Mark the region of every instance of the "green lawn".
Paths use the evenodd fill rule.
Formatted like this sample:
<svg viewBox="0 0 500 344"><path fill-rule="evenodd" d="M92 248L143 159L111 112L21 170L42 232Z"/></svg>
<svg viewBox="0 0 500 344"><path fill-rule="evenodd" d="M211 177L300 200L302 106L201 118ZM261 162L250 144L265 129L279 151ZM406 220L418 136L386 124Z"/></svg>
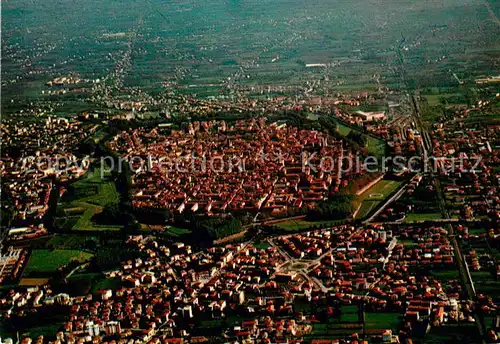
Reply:
<svg viewBox="0 0 500 344"><path fill-rule="evenodd" d="M451 326L440 326L432 327L425 335L423 343L436 344L469 343L479 343L481 342L479 334L475 325L471 323L460 323L462 324Z"/></svg>
<svg viewBox="0 0 500 344"><path fill-rule="evenodd" d="M172 226L170 226L166 231L166 233L170 236L174 238L179 238L185 235L188 235L192 233L192 231L188 229Z"/></svg>
<svg viewBox="0 0 500 344"><path fill-rule="evenodd" d="M361 326L353 328L344 328L339 324L323 324L319 323L317 324L313 324L313 329L311 334L304 337L306 340L319 339L328 339L341 338L352 335L357 332L361 331Z"/></svg>
<svg viewBox="0 0 500 344"><path fill-rule="evenodd" d="M112 289L113 290L119 289L121 286L121 281L119 277L111 278L106 278L103 273L87 272L77 272L70 277L70 280L78 283L78 285L86 285L89 287L88 292L96 294L100 290Z"/></svg>
<svg viewBox="0 0 500 344"><path fill-rule="evenodd" d="M104 290L109 289L114 290L119 289L121 285L121 281L120 278L105 278L103 279L97 279L99 280L93 282L92 287L92 292L95 293L99 290Z"/></svg>
<svg viewBox="0 0 500 344"><path fill-rule="evenodd" d="M25 276L36 273L37 274L48 274L52 273L62 266L65 265L74 260L81 262L88 261L93 255L90 253L78 250L47 250L43 249L39 250L33 250L33 251L28 261L25 271Z"/></svg>
<svg viewBox="0 0 500 344"><path fill-rule="evenodd" d="M485 228L469 228L468 230L469 234L473 235L477 235L484 234L488 232Z"/></svg>
<svg viewBox="0 0 500 344"><path fill-rule="evenodd" d="M101 167L97 167L88 172L85 176L72 184L71 185L72 192L68 193L68 195L62 198L71 201L85 202L99 206L103 206L118 201L119 196L117 192L114 184L110 177L110 173L106 171L102 171Z"/></svg>
<svg viewBox="0 0 500 344"><path fill-rule="evenodd" d="M344 136L346 136L353 130L349 127L339 123L337 127L339 133Z"/></svg>
<svg viewBox="0 0 500 344"><path fill-rule="evenodd" d="M275 224L275 225L284 231L289 232L293 232L307 229L311 228L315 226L320 226L325 228L330 226L334 226L340 223L344 222L344 220L334 221L315 221L315 222L303 220L294 220L292 221L287 221Z"/></svg>
<svg viewBox="0 0 500 344"><path fill-rule="evenodd" d="M363 219L365 218L383 202L381 201L368 201L368 200L362 202L359 210L357 214L356 215L356 219Z"/></svg>
<svg viewBox="0 0 500 344"><path fill-rule="evenodd" d="M386 199L396 191L401 186L402 182L398 181L388 180L381 180L376 184L362 194L356 197L356 203L361 204L361 207L356 215L356 219L361 219L365 218L377 208Z"/></svg>
<svg viewBox="0 0 500 344"><path fill-rule="evenodd" d="M113 231L120 230L122 226L104 225L100 225L93 221L93 217L101 212L104 206L119 202L119 196L114 183L111 179L110 173L106 171L102 171L101 166L89 172L81 179L70 185L67 192L63 196L60 202L56 220L56 224L59 228L69 230L82 230L105 231L109 230Z"/></svg>
<svg viewBox="0 0 500 344"><path fill-rule="evenodd" d="M267 242L259 242L261 243L256 243L254 246L255 248L260 249L267 249L272 246Z"/></svg>
<svg viewBox="0 0 500 344"><path fill-rule="evenodd" d="M358 197L358 200L362 201L367 200L384 200L400 187L402 182L398 181L388 180L381 180L376 184Z"/></svg>
<svg viewBox="0 0 500 344"><path fill-rule="evenodd" d="M367 312L365 315L365 320L366 328L371 329L389 329L396 330L399 328L401 320L401 314L397 313L371 313Z"/></svg>
<svg viewBox="0 0 500 344"><path fill-rule="evenodd" d="M457 105L467 105L467 100L462 93L443 93L439 94L428 94L424 95L424 97L427 101L429 105L433 106L450 104Z"/></svg>
<svg viewBox="0 0 500 344"><path fill-rule="evenodd" d="M359 322L360 321L358 312L359 312L358 306L354 305L345 305L341 307L341 321L342 323L346 323Z"/></svg>
<svg viewBox="0 0 500 344"><path fill-rule="evenodd" d="M446 269L448 270L432 270L428 272L433 276L434 276L443 281L450 280L460 279L460 277L458 269L450 269L452 270Z"/></svg>
<svg viewBox="0 0 500 344"><path fill-rule="evenodd" d="M207 320L203 320L199 323L199 327L205 329L218 329L222 328L224 324L222 320L218 319L211 319Z"/></svg>
<svg viewBox="0 0 500 344"><path fill-rule="evenodd" d="M442 215L439 213L411 213L406 216L404 222L416 222L434 220L442 219Z"/></svg>

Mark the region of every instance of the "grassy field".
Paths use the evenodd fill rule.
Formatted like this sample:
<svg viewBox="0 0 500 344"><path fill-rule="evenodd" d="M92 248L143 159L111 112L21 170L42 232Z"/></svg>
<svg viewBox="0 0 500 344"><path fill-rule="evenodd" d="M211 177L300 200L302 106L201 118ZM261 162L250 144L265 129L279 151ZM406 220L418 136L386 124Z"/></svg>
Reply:
<svg viewBox="0 0 500 344"><path fill-rule="evenodd" d="M451 90L438 90L437 93L429 94L424 94L423 97L429 105L434 106L440 105L444 106L448 105L467 105L467 98L465 94L459 92L447 93L443 93Z"/></svg>
<svg viewBox="0 0 500 344"><path fill-rule="evenodd" d="M95 292L94 293L99 290L110 289L114 290L118 289L121 285L121 283L120 278L106 278L96 281L92 286L92 292Z"/></svg>
<svg viewBox="0 0 500 344"><path fill-rule="evenodd" d="M67 192L63 196L60 202L56 220L56 224L59 228L67 230L91 230L95 231L110 230L119 230L121 226L101 225L95 222L93 217L101 212L106 205L119 202L119 197L114 183L111 179L109 172L102 172L101 167L94 169L88 173L81 179L70 185Z"/></svg>
<svg viewBox="0 0 500 344"><path fill-rule="evenodd" d="M88 285L89 292L96 294L100 290L104 290L108 289L115 290L121 287L121 282L120 278L107 278L104 274L96 272L81 272L73 274L70 278L70 281L76 282L80 285Z"/></svg>
<svg viewBox="0 0 500 344"><path fill-rule="evenodd" d="M173 226L169 226L171 227L167 228L166 233L173 238L180 238L186 235L188 235L192 233L192 231L188 229Z"/></svg>
<svg viewBox="0 0 500 344"><path fill-rule="evenodd" d="M500 281L496 280L495 279L494 275L487 271L472 271L471 274L477 293L485 294L493 298L496 302L500 302Z"/></svg>
<svg viewBox="0 0 500 344"><path fill-rule="evenodd" d="M442 215L439 213L409 213L404 220L404 222L418 222L425 221L442 219Z"/></svg>
<svg viewBox="0 0 500 344"><path fill-rule="evenodd" d="M468 231L469 234L474 235L479 235L484 234L488 232L488 230L484 228L469 228Z"/></svg>
<svg viewBox="0 0 500 344"><path fill-rule="evenodd" d="M383 156L385 152L385 147L386 143L383 140L374 138L374 137L367 135L367 143L366 147L369 153L374 155L377 156ZM338 123L338 131L341 135L346 136L350 133L353 129L341 123Z"/></svg>
<svg viewBox="0 0 500 344"><path fill-rule="evenodd" d="M385 180L381 180L376 184L358 197L358 199L362 201L367 200L371 200L384 199L391 195L392 193L398 189L401 184L401 181Z"/></svg>
<svg viewBox="0 0 500 344"><path fill-rule="evenodd" d="M312 334L305 336L305 340L320 339L327 339L342 338L348 336L357 332L361 330L361 327L355 328L343 328L337 324L323 324L313 324L313 329Z"/></svg>
<svg viewBox="0 0 500 344"><path fill-rule="evenodd" d="M258 249L266 249L268 248L272 246L269 243L265 242L260 242L253 245Z"/></svg>
<svg viewBox="0 0 500 344"><path fill-rule="evenodd" d="M346 136L353 130L349 127L339 123L337 127L338 132L342 135L345 136Z"/></svg>
<svg viewBox="0 0 500 344"><path fill-rule="evenodd" d="M30 328L20 333L21 336L24 337L26 336L32 338L37 338L37 337L42 335L46 338L54 338L56 333L62 328L63 324L64 323L58 323L54 324L44 325L41 326Z"/></svg>
<svg viewBox="0 0 500 344"><path fill-rule="evenodd" d="M389 329L396 330L399 328L401 320L401 314L397 313L371 313L367 312L365 315L365 320L366 328L371 329Z"/></svg>
<svg viewBox="0 0 500 344"><path fill-rule="evenodd" d="M275 224L276 226L286 232L294 232L303 230L311 228L316 226L320 226L326 228L326 227L338 225L340 223L344 222L344 220L334 221L315 221L315 222L304 220L293 220L291 221L287 221Z"/></svg>
<svg viewBox="0 0 500 344"><path fill-rule="evenodd" d="M364 219L378 207L386 199L392 194L403 184L399 181L386 180L382 180L376 184L368 190L356 198L356 203L361 205L359 210L356 215L356 219Z"/></svg>
<svg viewBox="0 0 500 344"><path fill-rule="evenodd" d="M381 201L363 201L360 206L358 213L356 215L356 219L363 219L365 218L377 208L377 206L381 204Z"/></svg>
<svg viewBox="0 0 500 344"><path fill-rule="evenodd" d="M29 259L24 273L26 277L35 273L38 274L50 274L57 270L58 268L75 260L79 262L84 262L88 260L92 257L93 254L78 250L40 250L33 250L33 251Z"/></svg>
<svg viewBox="0 0 500 344"><path fill-rule="evenodd" d="M458 269L447 269L445 270L433 270L429 271L430 275L431 275L443 281L450 280L460 279L460 275L459 274Z"/></svg>

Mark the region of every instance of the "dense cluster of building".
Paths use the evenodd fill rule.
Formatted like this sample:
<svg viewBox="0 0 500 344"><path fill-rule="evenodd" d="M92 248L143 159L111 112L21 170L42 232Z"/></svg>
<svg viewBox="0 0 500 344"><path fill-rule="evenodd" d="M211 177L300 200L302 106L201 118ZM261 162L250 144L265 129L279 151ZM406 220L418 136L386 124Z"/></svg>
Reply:
<svg viewBox="0 0 500 344"><path fill-rule="evenodd" d="M69 311L69 319L61 328L54 343L198 343L207 341L202 329L207 324L214 324L226 341L277 342L289 342L311 334L313 324L318 322L322 311L312 313L299 310L297 304L329 305L323 312L336 314L343 305L356 305L372 312L396 312L404 315L403 337L410 336L420 328L474 322L472 314L475 306L464 294L459 279L439 278L440 271L452 271L455 267L454 251L444 228L424 226L397 227L362 227L342 226L274 238L264 245L254 245L248 242L195 251L191 246L182 243L168 244L148 236L132 236L126 244L142 252L142 256L122 263L120 269L107 272L107 277L121 280L118 290L104 289L95 294L76 296L54 293L49 286L12 290L0 300L2 317L21 317L28 312L40 312L49 307L62 306L56 309ZM398 337L390 334L382 341L394 342Z"/></svg>
<svg viewBox="0 0 500 344"><path fill-rule="evenodd" d="M458 121L444 120L434 126L433 135L433 155L438 158L436 163L439 172L447 202L452 206L452 214L468 219L486 217L498 219L500 215L500 203L498 179L499 178L500 146L499 125L483 123L467 120L469 116L474 116L474 112L464 111L460 114L465 119Z"/></svg>
<svg viewBox="0 0 500 344"><path fill-rule="evenodd" d="M6 251L0 254L0 284L3 284L7 282L15 281L20 274L22 273L25 261L26 261L28 254L27 250L19 248L9 247Z"/></svg>
<svg viewBox="0 0 500 344"><path fill-rule="evenodd" d="M386 224L345 225L268 238L258 244L253 241L201 249L153 236L130 236L126 242L127 248L137 253L136 258L122 262L120 268L106 273L106 277L119 281L119 287L77 296L55 292L50 285L13 288L0 297L0 316L8 321L46 312L64 315L65 322L56 334L54 344L204 343L215 337L228 342L249 343L293 343L320 337L313 328L338 316L345 305L358 307L361 320L366 312L400 314L399 332L393 334L390 324L375 331L365 330L365 321L339 322L337 329L355 328L347 341L357 342L361 330L366 338L384 342L411 342L410 338L438 327L475 326L478 312L493 317L499 315L499 300L475 290L475 272L490 273L492 279L500 277L500 266L497 254L500 233L494 225L486 230L473 228L474 221L497 219L500 213L498 191L499 139L497 125L480 125L465 121L442 121L434 124L432 147L445 200L453 220L467 219L471 225L447 226L439 220L416 224L402 224L404 219L414 208L405 201L389 204L380 217ZM344 149L342 144L323 132L297 129L282 122L268 123L262 118L228 123L224 121L193 122L179 131L163 124L152 130L141 128L120 132L108 144L132 169L132 203L137 208L160 208L179 213L223 214L229 212L267 212L275 215L287 213L292 209L312 206L345 186L350 176L341 172ZM77 153L79 144L97 129L73 120L49 119L38 123L6 122L2 124L3 139L10 148L2 153L2 183L12 202L17 228L10 229L11 240L24 240L48 233L39 223L47 211L54 181L73 180L88 171L88 161ZM395 154L418 153L422 147L422 135L415 129L389 127L386 113L360 113L349 115L339 112L338 116L349 124L362 126L368 131L387 138ZM11 248L0 256L0 282L14 280L21 274L28 250ZM431 176L423 173L407 179L402 195L418 198L420 190L436 192ZM320 101L308 105L310 111L333 104ZM44 338L23 338L22 344L43 343ZM343 99L344 104L359 105L359 100ZM494 328L489 334L493 342L498 340Z"/></svg>
<svg viewBox="0 0 500 344"><path fill-rule="evenodd" d="M78 147L95 129L83 129L81 122L61 118L53 119L49 117L44 121L25 122L12 120L1 123L1 128L3 136L1 144L9 149L3 149L1 160L2 186L7 193L6 199L10 199L13 209L9 209L15 215L14 223L33 224L40 221L49 208L49 201L55 178L59 180L69 180L77 178L87 171L89 163L88 159L77 156Z"/></svg>
<svg viewBox="0 0 500 344"><path fill-rule="evenodd" d="M133 204L137 207L164 208L181 213L187 210L209 214L230 211L260 211L280 214L291 208L300 208L325 199L329 194L338 192L342 177L340 165L343 154L342 143L322 132L298 129L282 123L267 124L264 119L239 121L232 126L223 121L193 122L184 130L173 130L168 134L162 133L161 129L146 130L140 129L120 133L110 145L131 163L134 174L132 178L133 190Z"/></svg>

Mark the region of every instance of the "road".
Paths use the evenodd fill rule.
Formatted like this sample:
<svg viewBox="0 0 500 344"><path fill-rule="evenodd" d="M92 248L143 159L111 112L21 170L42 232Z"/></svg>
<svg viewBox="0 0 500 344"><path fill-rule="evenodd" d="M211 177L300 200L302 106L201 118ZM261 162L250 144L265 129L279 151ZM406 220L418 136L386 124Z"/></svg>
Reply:
<svg viewBox="0 0 500 344"><path fill-rule="evenodd" d="M406 192L406 188L407 184L403 184L401 188L389 199L380 207L377 210L370 218L364 221L363 220L363 224L367 224L373 222L374 220L388 205L397 200Z"/></svg>
<svg viewBox="0 0 500 344"><path fill-rule="evenodd" d="M389 261L390 257L392 256L392 252L398 242L397 237L393 237L388 247L388 253L386 257L384 257L382 270L385 270L385 266ZM377 285L385 276L386 275L382 275L382 276L372 283L368 285L367 286L368 291L365 296L368 296L372 287Z"/></svg>

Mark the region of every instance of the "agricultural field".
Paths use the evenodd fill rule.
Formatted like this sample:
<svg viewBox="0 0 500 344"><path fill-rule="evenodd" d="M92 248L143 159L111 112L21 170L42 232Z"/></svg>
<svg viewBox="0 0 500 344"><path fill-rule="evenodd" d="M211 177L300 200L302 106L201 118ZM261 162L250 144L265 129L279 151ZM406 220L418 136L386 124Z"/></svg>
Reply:
<svg viewBox="0 0 500 344"><path fill-rule="evenodd" d="M171 91L205 97L231 97L237 92L246 92L253 97L264 97L279 94L290 94L309 88L311 82L321 81L321 87L315 87L314 92L320 95L377 90L381 84L393 88L401 87L403 71L412 81L412 87L425 88L459 86L459 80L469 84L479 77L489 76L500 48L494 33L498 28L494 17L499 15L495 2L490 0L494 12L489 12L483 0L456 0L405 2L395 6L390 2L367 3L360 0L345 2L322 0L305 3L299 0L281 1L266 0L232 1L152 1L146 6L141 2L63 1L38 3L23 0L6 2L2 8L2 31L8 34L2 36L3 76L5 99L14 100L2 103L2 110L13 110L30 101L51 102L45 84L54 77L75 73L86 79L106 79L109 84L115 80L110 72L127 54L131 63L120 77L122 87L138 88L151 94ZM86 110L86 96L95 91L85 84L85 93L69 93L54 112ZM32 68L41 72L27 76L24 66L26 56L34 57ZM429 103L441 102L429 92ZM124 96L124 89L117 89L115 96ZM400 49L403 53L403 66L397 56ZM462 101L450 99L455 96L451 93L445 97L447 101ZM109 20L109 13L114 13L113 20ZM62 18L56 24L52 18Z"/></svg>
<svg viewBox="0 0 500 344"><path fill-rule="evenodd" d="M390 196L398 190L402 183L403 182L398 181L388 180L381 180L376 184L372 187L356 198L356 203L361 205L356 215L356 219L363 219L370 215L370 214Z"/></svg>
<svg viewBox="0 0 500 344"><path fill-rule="evenodd" d="M356 219L364 219L369 216L372 212L376 210L376 209L382 202L382 200L367 200L362 202L359 209L357 214L356 215Z"/></svg>
<svg viewBox="0 0 500 344"><path fill-rule="evenodd" d="M496 276L492 272L482 270L484 271L475 271L471 272L472 279L473 279L476 292L482 294L487 295L491 297L498 302L500 299L500 281L496 280Z"/></svg>
<svg viewBox="0 0 500 344"><path fill-rule="evenodd" d="M424 89L420 94L422 101L426 104L432 107L439 106L445 107L453 105L467 105L469 101L472 101L474 96L473 94L467 94L466 89L462 88L458 85L454 87L432 87Z"/></svg>
<svg viewBox="0 0 500 344"><path fill-rule="evenodd" d="M90 253L79 250L54 250L34 249L32 252L24 272L23 277L28 277L36 275L49 275L55 272L58 268L67 264L73 261L81 262L82 263L91 259L93 255Z"/></svg>
<svg viewBox="0 0 500 344"><path fill-rule="evenodd" d="M392 194L402 184L400 181L388 180L383 179L368 190L366 192L359 196L359 200L363 201L368 199L371 200L378 197L382 198L386 198Z"/></svg>
<svg viewBox="0 0 500 344"><path fill-rule="evenodd" d="M114 183L109 172L106 171L101 174L101 167L96 167L90 171L83 177L69 186L67 191L62 197L59 203L55 221L55 225L60 229L68 231L74 230L79 231L92 230L92 231L115 230L119 230L121 226L105 225L101 225L95 220L95 216L102 212L104 206L119 202L119 197Z"/></svg>

